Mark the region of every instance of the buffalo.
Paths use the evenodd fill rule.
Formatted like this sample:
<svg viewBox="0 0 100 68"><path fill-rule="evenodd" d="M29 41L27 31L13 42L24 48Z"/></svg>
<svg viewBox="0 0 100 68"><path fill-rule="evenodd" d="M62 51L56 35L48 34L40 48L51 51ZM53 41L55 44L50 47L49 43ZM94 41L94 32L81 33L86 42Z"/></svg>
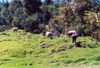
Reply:
<svg viewBox="0 0 100 68"><path fill-rule="evenodd" d="M17 26L16 28L15 26L13 29L13 32L17 32L18 30Z"/></svg>
<svg viewBox="0 0 100 68"><path fill-rule="evenodd" d="M75 42L77 38L78 34L77 35L77 31L73 30L71 30L67 32L67 35L72 38L72 42Z"/></svg>
<svg viewBox="0 0 100 68"><path fill-rule="evenodd" d="M48 32L45 32L44 31L43 36L49 37L49 38L53 39L53 36L52 32L46 31Z"/></svg>

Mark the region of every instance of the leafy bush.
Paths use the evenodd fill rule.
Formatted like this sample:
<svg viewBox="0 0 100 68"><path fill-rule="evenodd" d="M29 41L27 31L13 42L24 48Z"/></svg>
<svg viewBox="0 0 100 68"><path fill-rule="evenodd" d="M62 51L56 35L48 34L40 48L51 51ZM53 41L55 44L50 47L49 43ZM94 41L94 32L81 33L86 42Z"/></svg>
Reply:
<svg viewBox="0 0 100 68"><path fill-rule="evenodd" d="M54 19L50 24L51 24L51 31L56 31L62 33L63 27L64 26L60 25L61 24L57 21L59 20Z"/></svg>
<svg viewBox="0 0 100 68"><path fill-rule="evenodd" d="M44 23L43 19L44 21L42 14L40 13L35 13L37 14L32 14L34 15L30 16L23 21L21 25L23 26L21 27L28 31L31 31L35 33L39 33L43 30L44 26L44 25L43 21Z"/></svg>
<svg viewBox="0 0 100 68"><path fill-rule="evenodd" d="M11 28L11 27L3 25L0 25L0 32L2 32Z"/></svg>
<svg viewBox="0 0 100 68"><path fill-rule="evenodd" d="M85 34L85 31L86 27L84 25L80 24L77 25L73 28L77 31L78 35L82 35L81 36Z"/></svg>
<svg viewBox="0 0 100 68"><path fill-rule="evenodd" d="M85 47L96 48L100 46L100 43L99 43L94 39L90 37L81 37L83 38L78 38L77 41L79 40L81 43L79 44L83 47Z"/></svg>
<svg viewBox="0 0 100 68"><path fill-rule="evenodd" d="M89 43L89 47L92 48L96 48L100 46L100 44L97 43L92 41L93 42Z"/></svg>

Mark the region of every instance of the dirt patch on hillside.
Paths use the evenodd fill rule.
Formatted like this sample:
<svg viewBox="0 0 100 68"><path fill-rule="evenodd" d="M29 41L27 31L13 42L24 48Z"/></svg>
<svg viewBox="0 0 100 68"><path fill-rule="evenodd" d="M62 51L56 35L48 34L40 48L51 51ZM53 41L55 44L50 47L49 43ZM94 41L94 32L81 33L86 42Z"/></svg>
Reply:
<svg viewBox="0 0 100 68"><path fill-rule="evenodd" d="M40 47L43 48L48 48L54 45L52 44L41 44Z"/></svg>

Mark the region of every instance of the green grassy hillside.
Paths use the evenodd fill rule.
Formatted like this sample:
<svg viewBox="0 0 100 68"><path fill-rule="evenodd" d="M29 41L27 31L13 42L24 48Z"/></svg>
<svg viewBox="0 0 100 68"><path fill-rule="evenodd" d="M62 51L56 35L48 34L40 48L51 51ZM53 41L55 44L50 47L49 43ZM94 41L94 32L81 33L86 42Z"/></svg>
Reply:
<svg viewBox="0 0 100 68"><path fill-rule="evenodd" d="M33 34L29 32L25 32L24 30L20 30L17 32L12 32L10 29L9 31L1 32L0 35L0 68L99 68L100 66L97 65L100 65L100 44L94 39L90 37L78 37L77 42L80 41L81 41L81 43L82 47L76 47L76 43L72 43L72 40L66 36L56 37L53 39L52 39L42 36L42 34ZM71 65L71 66L67 64L89 64L87 65ZM95 66L92 66L93 65Z"/></svg>

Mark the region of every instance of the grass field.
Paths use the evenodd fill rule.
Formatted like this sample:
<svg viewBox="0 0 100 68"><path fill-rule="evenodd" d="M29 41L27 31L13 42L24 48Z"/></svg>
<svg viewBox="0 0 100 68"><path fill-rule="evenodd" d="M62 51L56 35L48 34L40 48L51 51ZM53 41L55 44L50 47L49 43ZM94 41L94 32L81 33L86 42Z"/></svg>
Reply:
<svg viewBox="0 0 100 68"><path fill-rule="evenodd" d="M100 43L98 42L94 39L90 37L78 37L77 42L80 41L81 41L81 45L84 47L76 47L75 44L76 43L72 43L72 40L66 36L56 37L53 39L52 39L42 36L42 34L33 34L29 32L25 32L24 30L20 30L17 32L13 32L10 30L3 32L0 33L0 68L100 68ZM68 64L75 64L70 66L66 64ZM78 65L76 64L83 64L83 65ZM62 47L66 46L65 49ZM75 46L71 48L70 47L70 46ZM84 64L88 64L88 66L86 65L84 65ZM92 66L93 65L95 66Z"/></svg>

